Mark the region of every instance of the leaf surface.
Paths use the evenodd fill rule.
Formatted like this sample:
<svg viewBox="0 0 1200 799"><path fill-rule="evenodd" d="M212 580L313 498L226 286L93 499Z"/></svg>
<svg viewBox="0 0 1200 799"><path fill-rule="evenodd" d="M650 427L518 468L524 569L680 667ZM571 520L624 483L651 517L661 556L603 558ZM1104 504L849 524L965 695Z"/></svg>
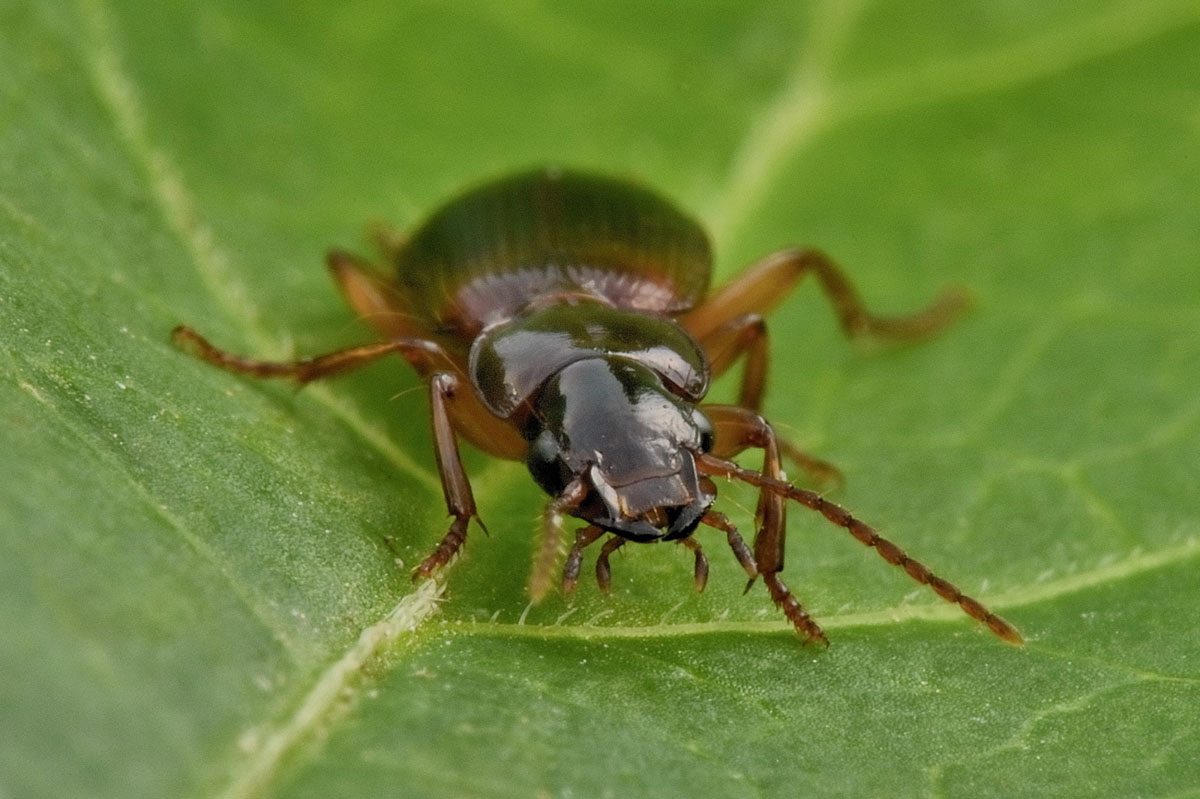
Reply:
<svg viewBox="0 0 1200 799"><path fill-rule="evenodd" d="M1191 2L1017 4L699 4L694 7L511 3L466 11L460 4L80 2L9 4L0 15L0 447L0 796L264 796L939 795L1194 795L1200 785L1196 605L1200 551L1200 279L1195 197L1200 196L1200 16ZM800 648L760 587L742 597L743 576L718 535L702 539L714 567L706 594L691 593L689 553L677 546L626 547L615 559L612 597L589 584L530 608L524 591L542 497L520 466L466 453L488 537L475 531L443 594L406 576L446 528L419 380L392 362L305 391L225 375L172 349L167 331L186 322L234 351L280 359L367 341L322 272L321 254L332 245L360 250L365 224L410 225L464 185L540 162L637 176L701 217L715 237L719 281L770 250L810 243L832 253L879 312L915 310L950 283L969 286L977 307L956 329L919 347L861 348L844 342L818 289L806 284L771 318L772 379L765 412L779 428L848 476L832 497L1022 627L1029 644L1007 648L813 513L792 512L786 577L834 641L827 651ZM724 506L745 531L752 528L752 494L722 485Z"/></svg>

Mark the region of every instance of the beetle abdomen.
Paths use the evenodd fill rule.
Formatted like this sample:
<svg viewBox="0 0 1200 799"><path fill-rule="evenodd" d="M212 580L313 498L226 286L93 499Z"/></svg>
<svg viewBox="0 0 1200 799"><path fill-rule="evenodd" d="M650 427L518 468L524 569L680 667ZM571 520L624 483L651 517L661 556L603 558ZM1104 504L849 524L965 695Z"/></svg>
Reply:
<svg viewBox="0 0 1200 799"><path fill-rule="evenodd" d="M473 335L484 327L519 314L531 299L579 292L601 298L619 307L661 313L678 313L700 302L708 288L711 269L711 249L700 225L654 193L626 182L573 172L537 170L487 184L451 201L415 231L397 257L398 285L412 313L425 314L430 327Z"/></svg>

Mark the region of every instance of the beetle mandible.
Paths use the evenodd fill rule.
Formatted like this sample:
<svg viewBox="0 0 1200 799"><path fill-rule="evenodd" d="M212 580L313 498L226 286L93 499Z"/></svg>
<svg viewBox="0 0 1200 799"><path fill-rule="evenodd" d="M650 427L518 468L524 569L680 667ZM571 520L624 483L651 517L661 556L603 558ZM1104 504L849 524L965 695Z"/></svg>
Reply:
<svg viewBox="0 0 1200 799"><path fill-rule="evenodd" d="M459 553L478 510L457 449L460 437L496 457L524 461L534 479L551 497L543 517L542 544L529 584L535 601L547 593L566 515L582 520L562 571L563 590L575 587L585 547L609 534L597 557L596 577L603 590L610 582L609 555L627 542L680 541L694 553L696 586L703 589L709 564L693 534L701 524L722 532L750 582L759 580L805 642L828 643L825 635L782 580L788 500L813 509L1012 644L1022 643L1018 630L837 505L784 479L783 456L820 477L837 471L782 439L759 413L768 370L767 330L763 319L807 273L816 277L846 334L902 340L923 338L947 327L967 304L963 294L949 290L927 309L902 318L872 315L835 262L815 249L789 249L768 256L710 295L712 257L708 239L699 224L653 192L630 182L577 172L543 168L487 183L447 203L409 236L383 246L396 274L387 279L354 255L334 250L326 261L351 307L381 334L382 341L292 362L261 362L224 352L187 326L172 331L176 343L206 361L231 372L292 379L300 384L345 372L394 353L406 359L428 384L435 459L452 522L437 547L415 570L414 577L432 578ZM756 532L750 547L729 518L712 507L718 494L713 477L731 478L757 487ZM702 404L710 382L741 359L745 362L737 404ZM755 472L730 460L749 448L763 451L762 468Z"/></svg>

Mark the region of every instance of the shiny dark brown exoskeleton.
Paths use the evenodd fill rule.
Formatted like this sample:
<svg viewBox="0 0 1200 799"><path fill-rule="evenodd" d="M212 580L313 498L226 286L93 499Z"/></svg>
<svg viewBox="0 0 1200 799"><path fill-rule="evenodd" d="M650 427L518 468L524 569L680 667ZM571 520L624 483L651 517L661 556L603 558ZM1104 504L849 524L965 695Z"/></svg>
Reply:
<svg viewBox="0 0 1200 799"><path fill-rule="evenodd" d="M834 503L784 480L783 454L820 477L837 471L781 440L758 412L768 372L767 334L763 318L808 272L816 275L847 334L910 340L935 333L953 321L965 304L963 296L950 291L926 311L903 318L881 318L868 312L840 270L818 250L792 249L771 255L710 296L711 252L702 228L657 195L624 181L544 169L486 184L448 203L408 237L385 245L396 275L385 279L355 257L336 250L328 256L329 267L351 306L382 335L382 341L296 362L276 363L246 359L215 348L189 327L176 328L173 338L192 353L223 369L263 377L285 377L302 383L350 370L394 352L407 360L428 382L435 454L452 525L415 575L430 578L459 553L477 508L457 450L459 436L492 455L525 462L534 479L552 498L544 516L542 545L529 587L536 600L548 590L565 514L583 520L562 572L564 590L575 586L584 548L608 533L595 568L602 589L609 585L609 555L627 541L679 540L694 552L696 585L703 588L708 562L692 536L701 524L721 530L751 582L759 578L804 640L824 643L826 638L781 579L788 499L815 510L1011 643L1022 641L1017 630ZM744 481L759 489L753 550L726 516L713 509L717 476ZM745 368L737 405L700 404L712 379L744 356ZM765 453L761 471L746 470L729 459L751 447Z"/></svg>

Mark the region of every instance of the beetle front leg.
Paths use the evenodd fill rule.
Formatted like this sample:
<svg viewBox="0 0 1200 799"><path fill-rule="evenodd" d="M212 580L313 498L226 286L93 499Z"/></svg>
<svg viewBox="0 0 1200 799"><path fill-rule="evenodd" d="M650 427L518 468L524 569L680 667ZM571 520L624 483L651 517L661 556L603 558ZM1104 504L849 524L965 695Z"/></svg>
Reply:
<svg viewBox="0 0 1200 799"><path fill-rule="evenodd" d="M827 645L827 640L819 625L812 619L779 576L783 568L786 538L786 498L761 487L756 512L756 533L753 544L755 565L772 599L806 641ZM772 480L784 480L778 441L771 426L758 414L748 409L735 406L704 405L705 413L713 423L715 434L714 454L718 457L730 457L748 448L763 449L764 459L761 474ZM728 519L710 512L703 521L728 532L732 526Z"/></svg>
<svg viewBox="0 0 1200 799"><path fill-rule="evenodd" d="M459 388L459 379L453 374L442 372L434 375L430 381L430 408L436 461L449 514L454 517L449 529L432 553L419 565L414 574L414 578L429 578L453 559L465 544L468 524L473 517L478 521L477 509L469 481L463 468L449 409Z"/></svg>
<svg viewBox="0 0 1200 799"><path fill-rule="evenodd" d="M784 480L778 440L769 424L758 414L748 409L726 405L704 405L703 411L713 424L715 436L713 455L728 459L749 448L763 449L764 457L761 474L775 480ZM757 533L754 540L755 563L760 574L773 574L783 569L784 541L786 530L786 500L777 493L760 489L756 517Z"/></svg>
<svg viewBox="0 0 1200 799"><path fill-rule="evenodd" d="M811 617L776 573L761 575L772 599L792 624L797 633L803 637L804 641L827 645L828 641L822 629ZM724 514L710 510L702 519L702 523L726 533L730 545L735 555L750 577L746 590L752 586L759 573L749 550L737 529Z"/></svg>

